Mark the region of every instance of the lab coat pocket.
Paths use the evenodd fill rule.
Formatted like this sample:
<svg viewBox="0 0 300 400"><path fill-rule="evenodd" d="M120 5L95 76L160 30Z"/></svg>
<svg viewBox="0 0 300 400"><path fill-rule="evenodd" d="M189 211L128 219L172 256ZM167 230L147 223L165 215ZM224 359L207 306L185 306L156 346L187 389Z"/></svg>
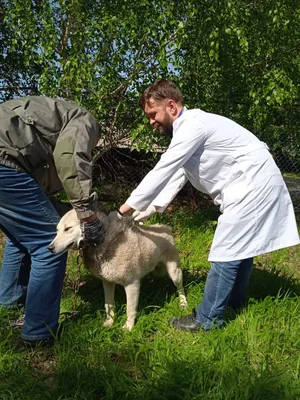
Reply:
<svg viewBox="0 0 300 400"><path fill-rule="evenodd" d="M229 185L224 188L221 194L221 199L222 203L220 209L221 212L223 212L225 208L229 207L233 204L238 204L242 201L244 200L247 195L251 190L250 185L241 177L239 180L239 182L233 183Z"/></svg>

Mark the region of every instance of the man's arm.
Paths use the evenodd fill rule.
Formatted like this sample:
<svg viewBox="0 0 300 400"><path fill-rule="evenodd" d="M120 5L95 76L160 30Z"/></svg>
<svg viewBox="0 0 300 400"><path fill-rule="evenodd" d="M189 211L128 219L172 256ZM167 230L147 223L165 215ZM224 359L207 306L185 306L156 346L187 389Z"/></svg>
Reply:
<svg viewBox="0 0 300 400"><path fill-rule="evenodd" d="M162 213L183 187L187 180L184 169L180 168L174 176L170 180L165 187L160 193L147 208L146 210L142 211L137 211L133 214L135 221L144 221L151 217L156 211ZM120 208L120 214L126 214L128 213L133 209L125 202Z"/></svg>
<svg viewBox="0 0 300 400"><path fill-rule="evenodd" d="M169 204L171 203L178 193L183 187L187 181L187 177L186 177L184 169L180 168L169 181L166 185L158 195L152 202L151 204L155 205L157 212L163 213Z"/></svg>
<svg viewBox="0 0 300 400"><path fill-rule="evenodd" d="M70 119L60 134L53 153L54 160L58 175L61 181L67 196L76 212L79 219L84 219L93 215L96 210L95 196L92 192L92 150L99 138L99 127L93 116L86 110L80 108L69 111L75 115L67 115Z"/></svg>
<svg viewBox="0 0 300 400"><path fill-rule="evenodd" d="M126 204L132 209L140 210L145 210L149 204L153 204L154 199L160 194L170 179L176 174L177 174L179 169L183 167L186 162L199 147L204 144L207 135L203 125L197 120L183 120L177 128L175 137L173 137L169 148L162 156L160 160L156 165L146 176L126 201Z"/></svg>
<svg viewBox="0 0 300 400"><path fill-rule="evenodd" d="M76 212L77 216L80 221L80 225L83 236L83 246L89 244L100 245L104 240L104 236L105 232L103 224L97 217L97 197L96 193L92 193L92 150L99 139L99 127L94 117L86 110L79 108L68 111L71 113L65 117L70 119L59 135L53 155L58 175L61 181L67 196Z"/></svg>

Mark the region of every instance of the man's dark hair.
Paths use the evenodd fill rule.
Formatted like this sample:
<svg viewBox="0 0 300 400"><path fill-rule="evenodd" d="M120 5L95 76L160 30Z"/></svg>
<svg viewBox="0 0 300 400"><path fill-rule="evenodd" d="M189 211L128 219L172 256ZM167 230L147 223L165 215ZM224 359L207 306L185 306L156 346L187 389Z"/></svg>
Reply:
<svg viewBox="0 0 300 400"><path fill-rule="evenodd" d="M151 97L156 100L171 99L176 103L182 106L184 105L184 99L182 94L179 88L172 81L164 79L156 80L152 85L145 89L139 101L139 106L144 110L146 104Z"/></svg>

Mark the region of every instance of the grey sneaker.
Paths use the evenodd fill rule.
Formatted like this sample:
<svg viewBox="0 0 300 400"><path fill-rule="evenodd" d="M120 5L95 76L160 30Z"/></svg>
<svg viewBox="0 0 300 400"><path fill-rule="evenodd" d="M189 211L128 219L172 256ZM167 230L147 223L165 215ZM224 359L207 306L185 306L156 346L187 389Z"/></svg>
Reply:
<svg viewBox="0 0 300 400"><path fill-rule="evenodd" d="M176 329L183 331L190 332L197 332L200 330L201 326L200 322L196 319L196 312L193 308L193 310L192 314L179 318L175 317L169 319L169 323Z"/></svg>

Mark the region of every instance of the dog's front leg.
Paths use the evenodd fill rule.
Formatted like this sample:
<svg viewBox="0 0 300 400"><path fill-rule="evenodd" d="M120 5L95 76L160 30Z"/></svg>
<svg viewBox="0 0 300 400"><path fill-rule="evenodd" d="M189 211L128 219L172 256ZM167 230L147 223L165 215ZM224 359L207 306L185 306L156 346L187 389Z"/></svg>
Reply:
<svg viewBox="0 0 300 400"><path fill-rule="evenodd" d="M135 318L136 318L138 302L139 298L140 286L140 281L135 281L135 282L129 285L125 286L126 295L127 303L127 319L126 324L122 327L127 330L131 331L135 323Z"/></svg>
<svg viewBox="0 0 300 400"><path fill-rule="evenodd" d="M105 303L106 319L103 325L107 327L113 325L114 319L114 299L115 285L116 284L105 281L103 281L104 295L105 299Z"/></svg>

